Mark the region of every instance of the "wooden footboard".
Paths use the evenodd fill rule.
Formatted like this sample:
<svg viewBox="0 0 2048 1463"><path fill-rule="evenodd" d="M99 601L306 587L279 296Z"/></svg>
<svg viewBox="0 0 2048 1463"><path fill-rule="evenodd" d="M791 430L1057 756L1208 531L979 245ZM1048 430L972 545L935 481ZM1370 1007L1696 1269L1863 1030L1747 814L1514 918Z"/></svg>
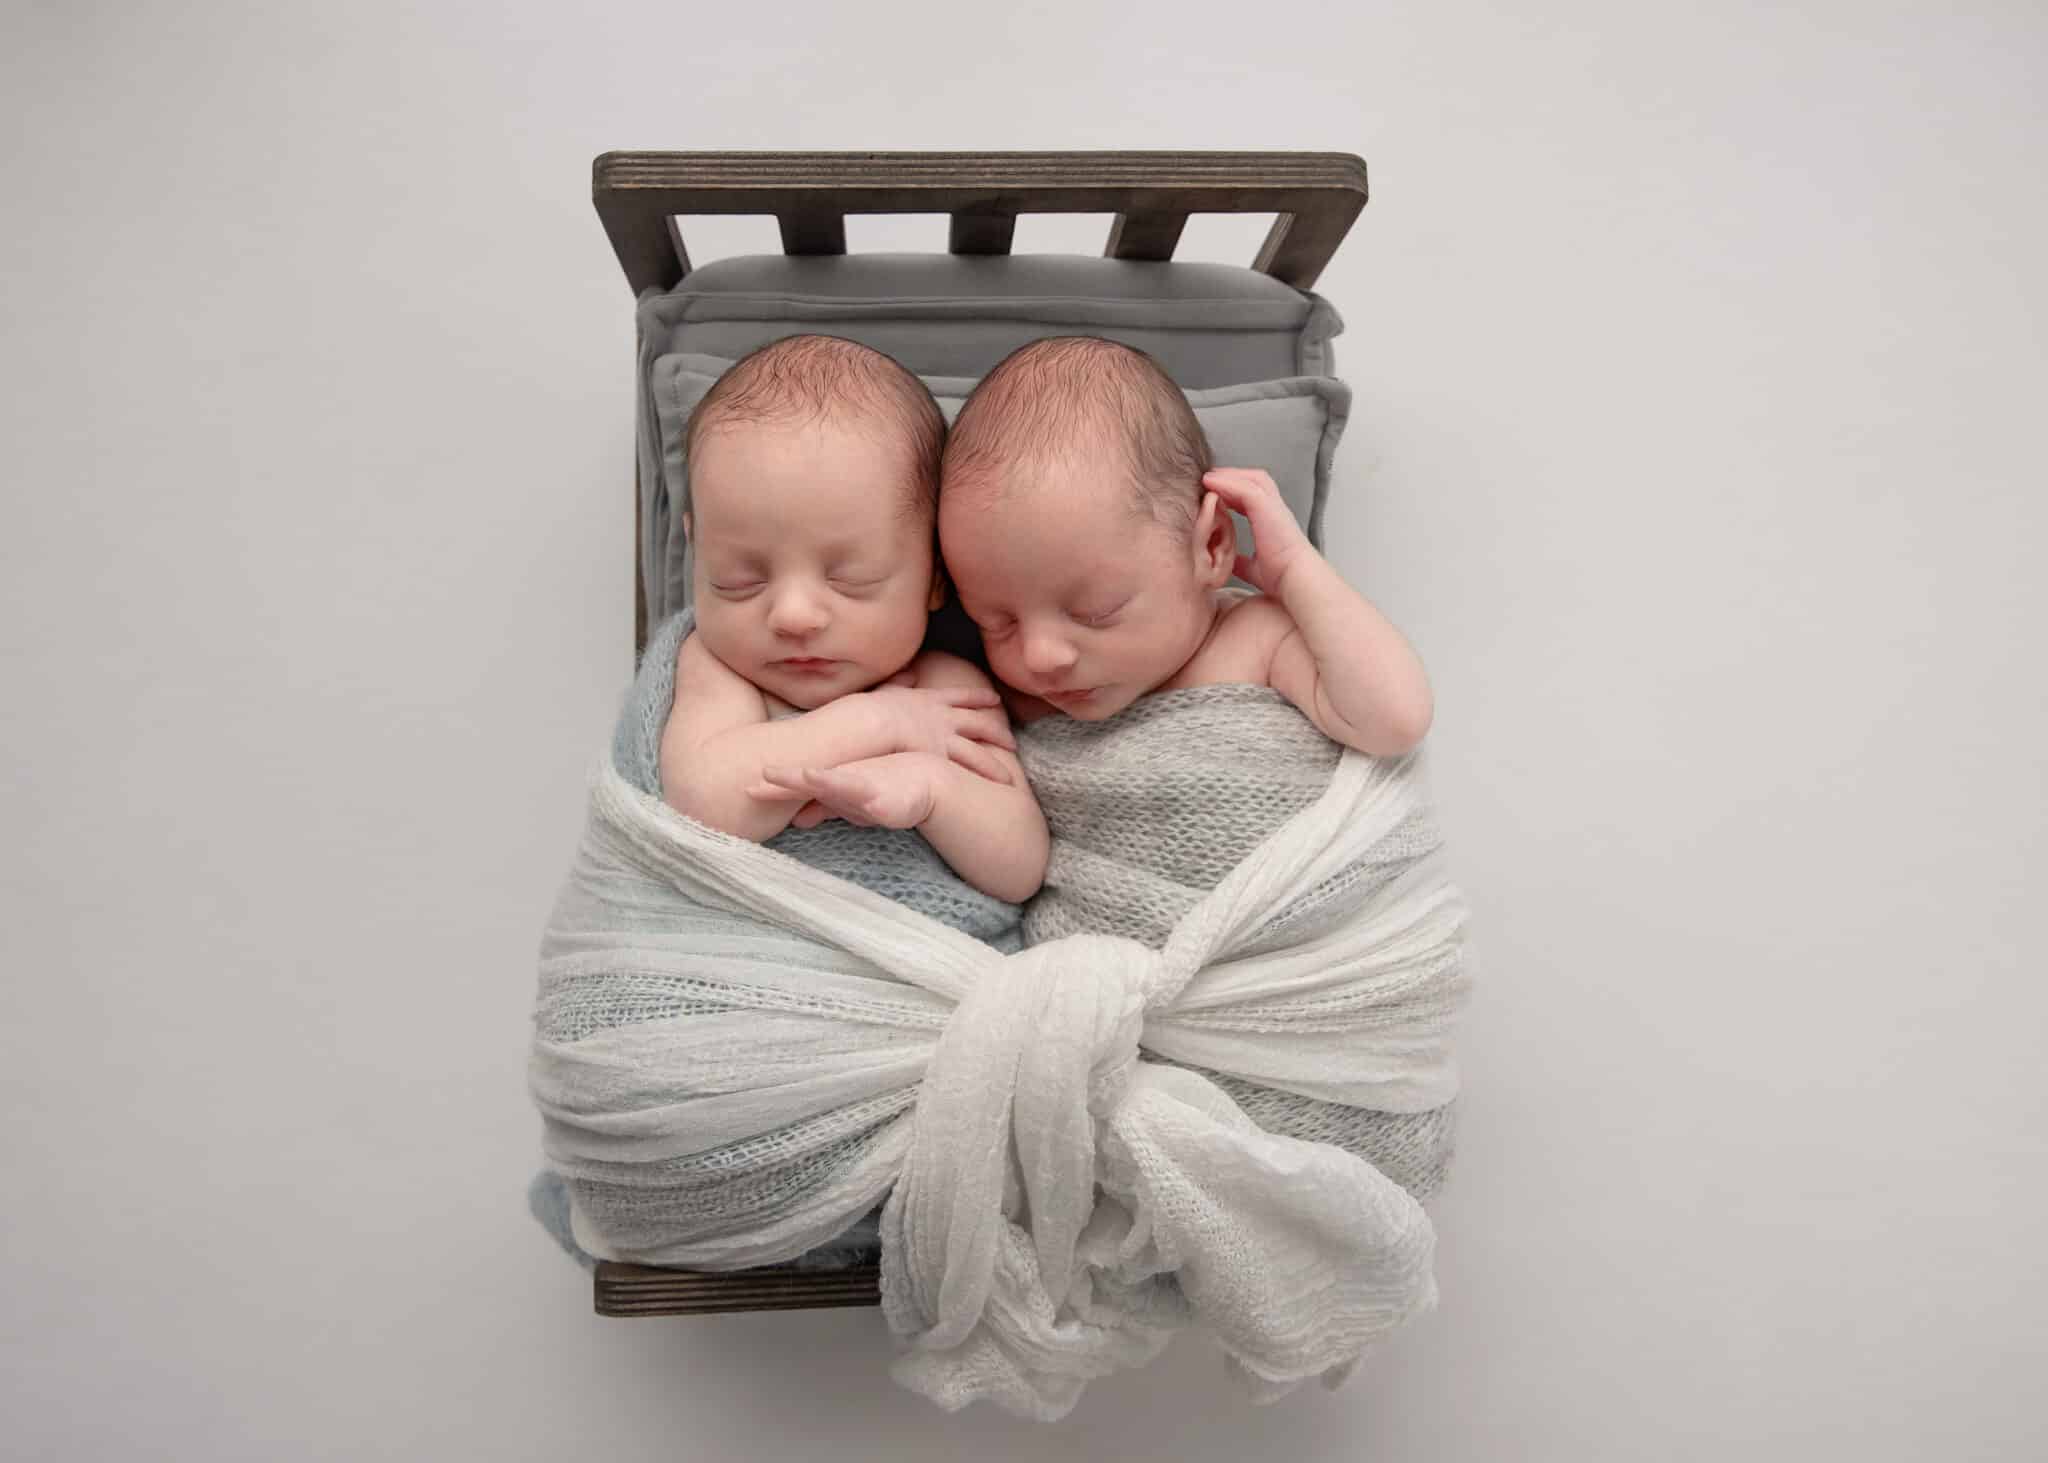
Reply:
<svg viewBox="0 0 2048 1463"><path fill-rule="evenodd" d="M600 1315L614 1317L871 1306L879 1305L879 1266L873 1263L835 1271L801 1271L766 1269L732 1272L700 1272L605 1262L598 1265L594 1278L595 1310Z"/></svg>

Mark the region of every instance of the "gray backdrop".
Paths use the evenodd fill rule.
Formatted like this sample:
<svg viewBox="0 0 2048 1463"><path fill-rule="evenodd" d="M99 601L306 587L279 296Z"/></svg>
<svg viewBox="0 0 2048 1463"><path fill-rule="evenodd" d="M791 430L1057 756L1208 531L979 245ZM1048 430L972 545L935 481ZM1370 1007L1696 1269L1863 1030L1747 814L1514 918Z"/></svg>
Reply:
<svg viewBox="0 0 2048 1463"><path fill-rule="evenodd" d="M610 7L587 21L552 6L10 6L1 56L6 484L0 543L0 894L11 1007L0 1027L7 1174L0 1412L22 1457L840 1458L1513 1459L2018 1457L2043 1448L2042 744L2044 281L2048 18L2036 5L1355 5L1275 9L1182 5ZM1441 693L1434 771L1478 922L1465 1146L1441 1215L1443 1306L1343 1390L1250 1410L1199 1340L1092 1392L1062 1430L934 1410L887 1385L874 1312L611 1323L522 1209L538 1145L521 1073L534 944L629 664L630 301L586 200L589 159L607 147L1336 148L1369 158L1376 198L1320 286L1350 318L1339 359L1358 396L1329 522L1333 555L1418 641ZM937 247L936 220L855 221L854 247ZM1195 252L1248 260L1262 224L1194 226ZM1021 227L1020 248L1097 249L1097 221ZM700 257L761 247L772 223L698 229Z"/></svg>

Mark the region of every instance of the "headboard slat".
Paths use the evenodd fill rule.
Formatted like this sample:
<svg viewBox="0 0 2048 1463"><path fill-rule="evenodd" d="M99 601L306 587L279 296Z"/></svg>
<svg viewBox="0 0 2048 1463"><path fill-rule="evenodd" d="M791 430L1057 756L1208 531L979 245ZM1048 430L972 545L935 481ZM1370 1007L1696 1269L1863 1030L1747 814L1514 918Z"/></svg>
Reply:
<svg viewBox="0 0 2048 1463"><path fill-rule="evenodd" d="M1183 212L1153 209L1122 213L1117 216L1105 249L1105 257L1132 260L1171 260L1189 217Z"/></svg>
<svg viewBox="0 0 2048 1463"><path fill-rule="evenodd" d="M1106 212L1120 216L1107 250L1110 258L1170 259L1187 214L1209 212L1275 213L1282 217L1252 266L1299 289L1311 288L1367 199L1365 163L1352 154L1281 152L846 153L612 152L595 159L593 200L633 292L676 285L690 269L675 216L697 214L775 214L781 221L786 252L843 254L845 213L948 213L953 215L949 243L955 253L1006 253L1017 213Z"/></svg>

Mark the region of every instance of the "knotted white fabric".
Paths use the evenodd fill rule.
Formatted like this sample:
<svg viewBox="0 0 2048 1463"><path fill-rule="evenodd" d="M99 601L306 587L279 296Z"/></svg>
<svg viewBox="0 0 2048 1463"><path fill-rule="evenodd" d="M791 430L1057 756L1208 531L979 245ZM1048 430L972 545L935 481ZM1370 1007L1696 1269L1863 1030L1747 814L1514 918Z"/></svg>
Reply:
<svg viewBox="0 0 2048 1463"><path fill-rule="evenodd" d="M1158 952L1130 939L1074 934L1008 956L879 896L688 820L601 768L583 848L543 947L542 996L599 972L644 971L705 992L704 1008L536 1043L531 1080L557 1170L621 1189L624 1227L636 1173L700 1173L774 1134L776 1173L826 1150L854 1155L788 1203L765 1197L764 1180L725 1186L716 1202L612 1240L613 1254L657 1264L738 1267L787 1258L835 1233L883 1194L883 1307L904 1349L897 1379L948 1408L983 1397L1028 1417L1064 1416L1089 1378L1148 1360L1190 1319L1213 1329L1237 1373L1263 1400L1318 1375L1334 1381L1376 1340L1434 1301L1432 1227L1417 1201L1368 1162L1341 1149L1263 1131L1193 1065L1320 1100L1397 1113L1442 1108L1457 1089L1447 1034L1463 998L1462 903L1433 853L1379 887L1341 922L1293 945L1253 940L1298 900L1328 885L1413 814L1422 795L1416 764L1344 754L1326 791L1199 899ZM650 914L678 894L696 916Z"/></svg>

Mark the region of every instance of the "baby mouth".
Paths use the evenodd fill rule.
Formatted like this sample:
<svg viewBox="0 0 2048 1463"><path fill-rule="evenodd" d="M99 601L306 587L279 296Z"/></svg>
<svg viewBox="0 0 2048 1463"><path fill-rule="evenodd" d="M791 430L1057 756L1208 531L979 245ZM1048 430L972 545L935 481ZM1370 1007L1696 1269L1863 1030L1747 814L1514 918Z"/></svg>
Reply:
<svg viewBox="0 0 2048 1463"><path fill-rule="evenodd" d="M814 673L830 669L839 662L831 659L816 657L795 657L783 659L773 662L776 666L793 671Z"/></svg>

